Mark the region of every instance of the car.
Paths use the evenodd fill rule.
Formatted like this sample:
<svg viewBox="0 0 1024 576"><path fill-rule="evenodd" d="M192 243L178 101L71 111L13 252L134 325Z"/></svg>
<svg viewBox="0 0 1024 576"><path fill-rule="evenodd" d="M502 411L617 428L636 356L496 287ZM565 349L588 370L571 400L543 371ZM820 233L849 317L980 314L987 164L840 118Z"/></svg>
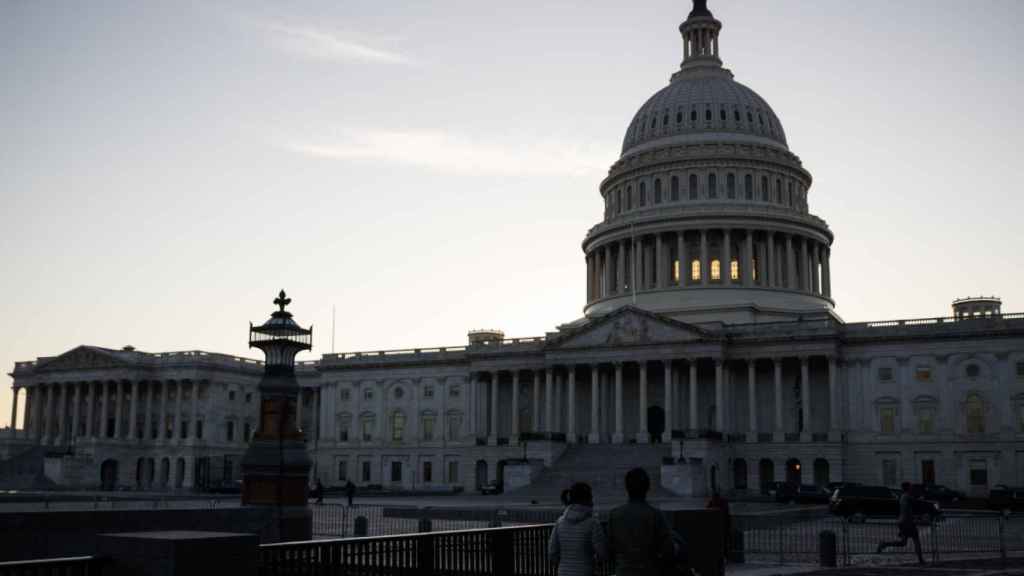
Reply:
<svg viewBox="0 0 1024 576"><path fill-rule="evenodd" d="M495 482L488 482L483 484L480 488L481 494L486 495L493 495L500 494L502 490L501 486Z"/></svg>
<svg viewBox="0 0 1024 576"><path fill-rule="evenodd" d="M988 506L992 509L1004 511L1015 511L1024 510L1024 488L1020 487L1012 487L1000 484L992 487L988 497Z"/></svg>
<svg viewBox="0 0 1024 576"><path fill-rule="evenodd" d="M823 487L815 485L802 484L797 487L793 496L793 501L800 503L816 503L825 504L829 503L831 494Z"/></svg>
<svg viewBox="0 0 1024 576"><path fill-rule="evenodd" d="M830 496L839 488L845 486L858 486L862 484L855 482L831 482L826 485L826 489Z"/></svg>
<svg viewBox="0 0 1024 576"><path fill-rule="evenodd" d="M927 484L923 485L919 484L913 484L912 489L924 499L930 501L945 504L956 502L965 498L965 494L960 491L954 490L942 485Z"/></svg>
<svg viewBox="0 0 1024 576"><path fill-rule="evenodd" d="M765 484L764 492L774 500L774 501L783 503L793 501L795 497L795 490L793 485L786 482L773 481Z"/></svg>
<svg viewBox="0 0 1024 576"><path fill-rule="evenodd" d="M862 522L867 518L896 518L899 514L899 501L900 491L881 486L869 486L856 485L839 487L830 498L829 506L831 513L851 521ZM926 517L931 523L941 518L941 509L937 503L926 500L916 499L914 513L915 517Z"/></svg>

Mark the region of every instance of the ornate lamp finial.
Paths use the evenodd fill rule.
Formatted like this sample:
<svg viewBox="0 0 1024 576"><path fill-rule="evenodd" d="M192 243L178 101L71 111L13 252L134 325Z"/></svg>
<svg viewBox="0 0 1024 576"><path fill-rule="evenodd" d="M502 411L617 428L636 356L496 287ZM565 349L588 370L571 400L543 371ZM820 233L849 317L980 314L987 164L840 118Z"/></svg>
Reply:
<svg viewBox="0 0 1024 576"><path fill-rule="evenodd" d="M690 17L699 16L712 16L711 12L707 9L707 0L693 0L693 9L689 15Z"/></svg>
<svg viewBox="0 0 1024 576"><path fill-rule="evenodd" d="M274 304L279 306L281 312L285 312L285 307L291 303L291 299L286 297L286 292L282 289L279 294L277 298L273 302Z"/></svg>

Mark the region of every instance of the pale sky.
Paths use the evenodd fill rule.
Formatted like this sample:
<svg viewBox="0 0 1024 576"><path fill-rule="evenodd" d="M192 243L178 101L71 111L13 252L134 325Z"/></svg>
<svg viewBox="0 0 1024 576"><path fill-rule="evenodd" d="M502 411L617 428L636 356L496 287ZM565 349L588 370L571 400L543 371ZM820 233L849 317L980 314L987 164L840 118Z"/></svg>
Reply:
<svg viewBox="0 0 1024 576"><path fill-rule="evenodd" d="M287 288L298 322L316 325L313 358L331 350L331 310L337 308L336 351L462 345L470 328L501 328L510 336L540 335L582 315L586 272L580 242L603 213L597 186L617 156L631 116L676 70L683 53L677 27L691 8L687 0L345 1L327 2L107 2L0 1L0 318L0 368L9 373L16 361L60 354L80 344L158 352L195 349L259 357L246 347L247 322L265 320L277 290ZM709 7L724 24L719 47L727 68L773 105L794 151L814 177L809 203L833 229L832 285L838 313L848 321L945 316L954 297L996 293L1008 312L1024 310L1022 163L1024 3L1017 0L710 0ZM0 424L10 420L10 377L2 377Z"/></svg>

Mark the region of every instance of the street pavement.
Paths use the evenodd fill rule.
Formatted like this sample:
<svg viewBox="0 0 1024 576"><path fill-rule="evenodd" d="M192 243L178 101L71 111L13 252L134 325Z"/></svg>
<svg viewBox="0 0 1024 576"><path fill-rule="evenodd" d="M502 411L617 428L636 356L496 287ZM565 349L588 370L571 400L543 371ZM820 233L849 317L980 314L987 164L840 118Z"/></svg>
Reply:
<svg viewBox="0 0 1024 576"><path fill-rule="evenodd" d="M809 566L793 566L758 564L734 564L727 566L726 572L727 576L779 576L797 574L808 576L1024 576L1024 557L1007 558L1005 565L1001 559L995 558L946 561L921 565L913 564L887 564L861 565L842 568L823 569Z"/></svg>

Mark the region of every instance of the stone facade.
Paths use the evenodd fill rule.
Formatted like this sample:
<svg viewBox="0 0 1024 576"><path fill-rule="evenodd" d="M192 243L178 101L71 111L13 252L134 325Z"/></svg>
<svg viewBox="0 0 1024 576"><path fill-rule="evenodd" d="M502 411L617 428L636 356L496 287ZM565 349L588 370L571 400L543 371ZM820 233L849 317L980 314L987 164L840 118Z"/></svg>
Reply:
<svg viewBox="0 0 1024 576"><path fill-rule="evenodd" d="M605 217L587 233L582 246L587 266L585 315L541 337L510 339L497 331L473 332L466 346L326 355L297 367L302 393L298 410L317 478L329 486L344 483L422 490L477 489L487 481L533 482L566 451L634 442L662 452L661 484L678 493L703 494L713 486L751 491L774 479L816 483L845 480L896 485L904 479L941 483L981 494L995 483L1024 483L1024 314L1002 314L997 298L957 300L952 317L847 324L833 310L830 265L833 236L826 223L808 210L812 176L789 149L781 122L765 101L721 66L718 37L722 25L703 7L683 22L684 61L669 83L642 106L628 127L622 153L601 185ZM26 428L15 441L51 447L50 476L67 485L120 485L167 489L231 482L256 424L260 362L204 352L157 354L82 346L59 356L15 364L15 413L23 389Z"/></svg>

